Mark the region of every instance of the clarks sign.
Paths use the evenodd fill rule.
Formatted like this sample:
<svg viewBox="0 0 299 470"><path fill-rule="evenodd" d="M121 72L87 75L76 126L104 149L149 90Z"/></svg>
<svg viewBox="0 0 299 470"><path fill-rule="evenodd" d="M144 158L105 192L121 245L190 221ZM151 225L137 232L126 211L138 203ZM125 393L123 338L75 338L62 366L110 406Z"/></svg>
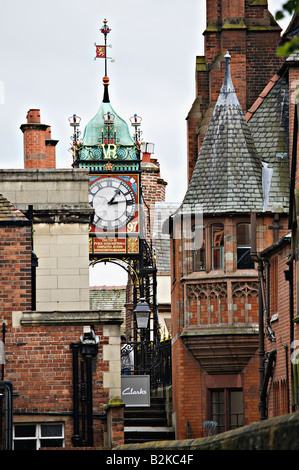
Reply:
<svg viewBox="0 0 299 470"><path fill-rule="evenodd" d="M150 375L123 375L121 378L121 391L122 399L126 406L150 406Z"/></svg>

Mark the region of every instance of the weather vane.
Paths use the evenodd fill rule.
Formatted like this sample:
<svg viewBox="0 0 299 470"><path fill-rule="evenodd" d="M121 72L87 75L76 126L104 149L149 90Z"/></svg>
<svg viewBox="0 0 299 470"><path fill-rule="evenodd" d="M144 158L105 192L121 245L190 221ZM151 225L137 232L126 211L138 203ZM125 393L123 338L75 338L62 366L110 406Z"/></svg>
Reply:
<svg viewBox="0 0 299 470"><path fill-rule="evenodd" d="M104 19L103 24L103 25L100 30L101 32L104 36L104 45L97 45L95 42L96 52L95 60L98 58L104 58L105 60L105 76L107 76L107 59L110 59L113 63L114 59L110 57L107 57L107 47L112 47L111 45L107 45L107 36L110 32L111 30L108 25L106 19Z"/></svg>

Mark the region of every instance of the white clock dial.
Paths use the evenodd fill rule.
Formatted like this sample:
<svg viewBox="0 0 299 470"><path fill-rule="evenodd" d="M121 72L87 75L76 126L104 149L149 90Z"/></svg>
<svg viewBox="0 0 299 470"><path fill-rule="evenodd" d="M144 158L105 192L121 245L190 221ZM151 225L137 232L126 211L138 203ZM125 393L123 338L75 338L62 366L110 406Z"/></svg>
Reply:
<svg viewBox="0 0 299 470"><path fill-rule="evenodd" d="M135 194L129 185L123 180L113 177L106 177L95 181L95 182L90 185L89 198L91 204L95 211L93 224L98 228L105 231L113 230L117 228L123 228L134 216L137 208L136 203Z"/></svg>

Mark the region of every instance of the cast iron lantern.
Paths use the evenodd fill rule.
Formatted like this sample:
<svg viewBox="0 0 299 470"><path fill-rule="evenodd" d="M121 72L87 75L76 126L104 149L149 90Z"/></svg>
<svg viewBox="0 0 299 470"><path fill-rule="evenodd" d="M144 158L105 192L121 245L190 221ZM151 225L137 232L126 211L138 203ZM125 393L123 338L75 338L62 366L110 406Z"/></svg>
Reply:
<svg viewBox="0 0 299 470"><path fill-rule="evenodd" d="M134 312L136 316L137 328L139 329L143 329L147 328L150 315L150 310L149 306L145 300L144 298L141 298L138 303L134 311Z"/></svg>

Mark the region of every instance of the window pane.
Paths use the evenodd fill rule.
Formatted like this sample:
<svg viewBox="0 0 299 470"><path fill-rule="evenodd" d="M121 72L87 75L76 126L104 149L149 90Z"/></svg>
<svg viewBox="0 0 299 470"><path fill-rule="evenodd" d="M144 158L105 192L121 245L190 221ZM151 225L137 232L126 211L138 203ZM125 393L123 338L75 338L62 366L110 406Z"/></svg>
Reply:
<svg viewBox="0 0 299 470"><path fill-rule="evenodd" d="M237 229L237 269L254 269L254 262L250 255L251 245L251 227L249 223L241 223L243 224L238 224Z"/></svg>
<svg viewBox="0 0 299 470"><path fill-rule="evenodd" d="M237 269L253 269L254 267L254 262L251 256L250 255L251 248L237 248Z"/></svg>
<svg viewBox="0 0 299 470"><path fill-rule="evenodd" d="M204 270L206 266L205 265L205 228L202 227L198 228L193 227L192 229L194 236L194 242L193 247L194 245L193 254L193 270L196 271Z"/></svg>
<svg viewBox="0 0 299 470"><path fill-rule="evenodd" d="M240 389L235 391L230 391L230 429L234 428L239 427L243 425L243 393Z"/></svg>
<svg viewBox="0 0 299 470"><path fill-rule="evenodd" d="M224 228L223 224L215 224L211 226L212 248L212 269L214 270L219 269L223 269L224 267Z"/></svg>
<svg viewBox="0 0 299 470"><path fill-rule="evenodd" d="M193 267L194 271L198 271L206 269L205 268L205 250L203 249L199 250L195 250L193 253L193 262L194 266Z"/></svg>
<svg viewBox="0 0 299 470"><path fill-rule="evenodd" d="M36 440L34 439L30 439L28 440L15 440L14 443L14 450L36 450Z"/></svg>
<svg viewBox="0 0 299 470"><path fill-rule="evenodd" d="M225 429L225 416L224 395L224 390L219 390L217 391L212 391L211 394L211 420L217 422L217 428L216 428L218 433L223 432Z"/></svg>
<svg viewBox="0 0 299 470"><path fill-rule="evenodd" d="M34 425L15 425L15 437L35 437L36 435L36 426Z"/></svg>
<svg viewBox="0 0 299 470"><path fill-rule="evenodd" d="M63 447L63 440L61 439L41 439L40 442L40 446L43 447Z"/></svg>
<svg viewBox="0 0 299 470"><path fill-rule="evenodd" d="M213 225L212 226L212 246L214 247L219 246L223 246L224 244L224 228L223 224L215 224Z"/></svg>
<svg viewBox="0 0 299 470"><path fill-rule="evenodd" d="M251 231L250 227L251 227L249 223L241 223L243 224L238 224L237 229L237 243L238 247L250 247L251 245Z"/></svg>
<svg viewBox="0 0 299 470"><path fill-rule="evenodd" d="M62 425L60 424L42 424L41 427L41 437L46 437L55 436L59 437L62 436Z"/></svg>
<svg viewBox="0 0 299 470"><path fill-rule="evenodd" d="M220 248L213 248L212 251L212 269L215 270L219 269L223 269L223 247L218 247Z"/></svg>

